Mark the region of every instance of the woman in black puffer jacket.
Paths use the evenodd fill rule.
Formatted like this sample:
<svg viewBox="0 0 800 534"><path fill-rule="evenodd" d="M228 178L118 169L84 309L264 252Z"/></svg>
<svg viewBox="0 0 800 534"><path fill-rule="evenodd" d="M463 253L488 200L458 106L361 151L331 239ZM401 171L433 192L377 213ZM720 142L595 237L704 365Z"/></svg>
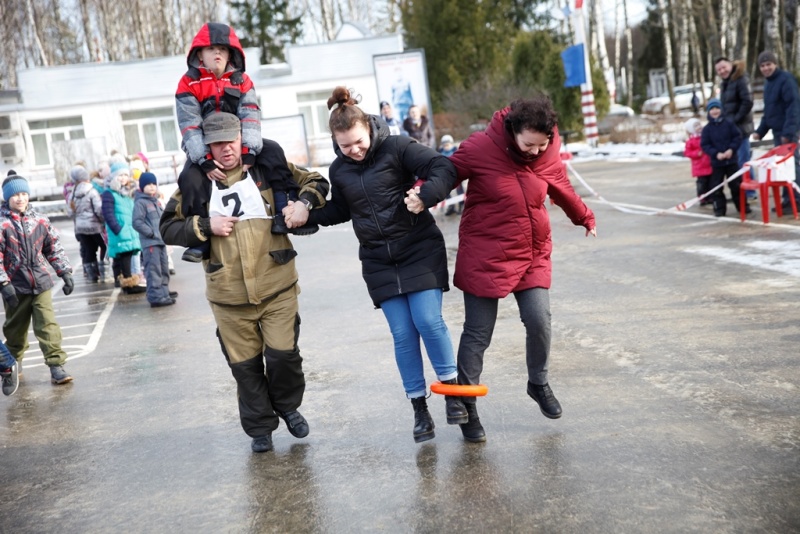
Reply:
<svg viewBox="0 0 800 534"><path fill-rule="evenodd" d="M426 390L420 341L424 342L430 360L440 382L456 384L457 372L451 339L441 313L443 291L449 290L447 260L444 239L431 214L426 210L419 214L410 213L403 202L418 176L427 178L425 205L429 207L444 199L456 180L455 168L448 158L406 136L391 136L384 121L361 110L346 88L337 86L328 102L329 109L333 108L329 122L337 157L330 167L331 198L323 208L309 212L309 222L327 226L351 221L360 244L359 251L363 276L374 304L383 310L393 335L396 360L407 396L411 399L415 413L414 439L418 442L434 438L434 427L425 400ZM447 397L447 423L455 424L467 422L467 414Z"/></svg>

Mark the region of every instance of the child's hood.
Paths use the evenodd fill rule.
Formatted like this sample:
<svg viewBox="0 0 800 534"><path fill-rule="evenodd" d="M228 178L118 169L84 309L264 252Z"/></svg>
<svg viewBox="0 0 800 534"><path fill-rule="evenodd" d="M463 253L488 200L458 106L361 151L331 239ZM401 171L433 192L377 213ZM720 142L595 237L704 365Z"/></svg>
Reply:
<svg viewBox="0 0 800 534"><path fill-rule="evenodd" d="M245 72L245 60L244 53L239 40L232 28L227 25L220 23L205 23L194 37L189 51L187 57L187 64L190 69L198 69L201 65L196 53L202 48L214 45L223 45L227 47L231 50L229 61L229 65L241 72Z"/></svg>

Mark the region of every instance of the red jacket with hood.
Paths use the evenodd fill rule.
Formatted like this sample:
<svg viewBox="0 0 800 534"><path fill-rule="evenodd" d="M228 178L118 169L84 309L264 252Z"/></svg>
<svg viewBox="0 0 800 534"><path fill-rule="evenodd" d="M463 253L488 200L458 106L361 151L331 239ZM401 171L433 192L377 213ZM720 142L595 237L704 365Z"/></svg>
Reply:
<svg viewBox="0 0 800 534"><path fill-rule="evenodd" d="M201 166L207 172L215 168L208 148L203 141L202 120L213 112L228 112L238 116L242 125L242 151L243 163L253 165L262 147L261 116L253 82L245 72L245 56L239 40L232 28L222 23L206 23L194 37L187 58L188 71L181 77L176 93L176 114L183 141L183 147L191 161ZM198 53L201 49L213 45L223 45L229 49L230 55L226 71L219 79L201 64Z"/></svg>
<svg viewBox="0 0 800 534"><path fill-rule="evenodd" d="M560 155L560 138L556 128L549 147L536 157L525 156L518 148L513 135L505 126L504 121L510 109L506 108L495 113L486 131L474 133L462 143L450 160L456 165L459 180L469 180L459 233L459 243L455 268L454 285L467 293L486 298L503 298L510 293L536 287L549 288L551 283L551 229L546 203L548 195L563 210L573 223L589 230L595 227L594 215L577 194L568 180Z"/></svg>

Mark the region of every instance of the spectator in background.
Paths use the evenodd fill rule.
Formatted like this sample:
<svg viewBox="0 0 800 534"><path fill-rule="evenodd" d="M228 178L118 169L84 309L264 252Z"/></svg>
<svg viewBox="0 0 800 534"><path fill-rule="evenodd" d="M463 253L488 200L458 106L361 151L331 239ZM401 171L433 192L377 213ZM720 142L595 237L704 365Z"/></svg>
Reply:
<svg viewBox="0 0 800 534"><path fill-rule="evenodd" d="M797 83L793 75L789 72L778 67L776 55L770 51L764 51L758 55L758 66L765 79L763 95L764 105L764 111L760 123L752 137L756 140L761 140L771 129L775 146L788 143L796 143L798 139L798 131L800 127L800 95ZM800 177L800 151L796 151L794 156L796 179ZM782 206L787 209L790 207L788 189L784 188ZM800 195L793 189L796 201L800 204Z"/></svg>
<svg viewBox="0 0 800 534"><path fill-rule="evenodd" d="M428 119L426 116L422 115L419 106L413 104L408 111L408 115L403 123L403 128L408 135L423 144L432 148L436 148L435 138Z"/></svg>
<svg viewBox="0 0 800 534"><path fill-rule="evenodd" d="M740 168L751 158L751 153L749 137L754 131L754 125L752 112L753 104L753 96L743 60L732 62L726 57L719 57L715 62L715 70L722 80L721 85L720 99L722 103L723 116L733 122L739 129L742 134L742 142L737 153L738 164Z"/></svg>
<svg viewBox="0 0 800 534"><path fill-rule="evenodd" d="M177 293L169 291L169 269L168 265L166 247L159 230L159 223L163 210L158 200L158 189L156 176L149 172L142 172L138 181L140 187L135 196L133 214L133 227L137 230L142 248L144 267L143 271L147 279L146 297L151 307L161 307L175 304Z"/></svg>
<svg viewBox="0 0 800 534"><path fill-rule="evenodd" d="M98 261L98 249L100 253L100 261L105 254L106 246L102 233L104 228L104 219L102 213L102 200L99 192L90 181L89 172L81 165L75 165L69 172L70 180L74 186L67 200L67 215L74 220L75 235L80 245L80 252L84 273L90 282L95 283L100 282L100 265Z"/></svg>
<svg viewBox="0 0 800 534"><path fill-rule="evenodd" d="M381 116L388 126L390 135L406 135L406 133L402 130L400 121L395 117L390 103L386 101L382 101L380 104L380 112Z"/></svg>
<svg viewBox="0 0 800 534"><path fill-rule="evenodd" d="M120 287L127 294L142 293L146 291L145 287L139 285L140 277L138 273L132 272L132 257L138 254L141 249L138 233L133 227L133 213L134 201L132 197L134 186L131 181L130 170L127 164L119 162L111 165L106 187L102 195L102 211L107 229L108 241L108 254L112 259L112 269L114 274L115 286Z"/></svg>
<svg viewBox="0 0 800 534"><path fill-rule="evenodd" d="M685 122L685 128L688 135L685 145L684 155L691 160L691 167L692 175L696 181L696 186L697 196L700 197L708 191L711 178L712 170L710 158L701 148L701 135L703 128L702 122L698 119L692 118ZM711 204L710 199L704 198L700 201L700 206Z"/></svg>
<svg viewBox="0 0 800 534"><path fill-rule="evenodd" d="M442 136L439 147L437 150L440 154L450 158L458 148L452 136L447 134ZM459 202L450 204L446 207L445 214L447 216L455 214L461 214L464 204L463 199ZM462 184L460 181L455 190L450 192L449 197L461 195L465 192Z"/></svg>
<svg viewBox="0 0 800 534"><path fill-rule="evenodd" d="M703 128L701 136L701 148L710 157L712 170L711 179L709 186L710 190L717 188L725 179L729 178L739 170L738 161L736 155L741 142L742 134L736 125L730 120L723 116L721 100L712 97L707 104L708 124ZM727 202L723 187L719 187L711 196L715 217L726 216ZM729 181L728 184L736 210L745 209L746 213L751 213L748 205L740 206L740 186L742 178L738 177Z"/></svg>

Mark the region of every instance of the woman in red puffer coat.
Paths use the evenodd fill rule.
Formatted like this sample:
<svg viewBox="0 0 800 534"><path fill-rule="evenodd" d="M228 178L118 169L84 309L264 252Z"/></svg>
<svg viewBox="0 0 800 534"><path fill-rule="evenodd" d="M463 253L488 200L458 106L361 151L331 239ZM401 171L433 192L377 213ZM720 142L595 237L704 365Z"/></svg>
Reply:
<svg viewBox="0 0 800 534"><path fill-rule="evenodd" d="M455 268L454 284L464 292L465 320L458 353L459 384L478 384L483 366L483 356L490 343L497 315L498 300L514 293L527 332L526 357L528 372L528 394L538 403L543 415L554 419L561 416L561 409L548 384L548 363L550 348L550 324L549 289L551 282L551 231L546 202L548 196L563 210L573 223L585 227L587 235L596 235L594 215L575 192L568 179L560 155L560 141L556 124L557 116L548 97L541 96L526 100L517 100L508 107L495 113L486 131L475 133L462 143L450 160L456 165L459 180L470 180L459 232L459 244ZM460 426L467 441L485 441L485 433L479 421L474 397L463 397L470 420Z"/></svg>

